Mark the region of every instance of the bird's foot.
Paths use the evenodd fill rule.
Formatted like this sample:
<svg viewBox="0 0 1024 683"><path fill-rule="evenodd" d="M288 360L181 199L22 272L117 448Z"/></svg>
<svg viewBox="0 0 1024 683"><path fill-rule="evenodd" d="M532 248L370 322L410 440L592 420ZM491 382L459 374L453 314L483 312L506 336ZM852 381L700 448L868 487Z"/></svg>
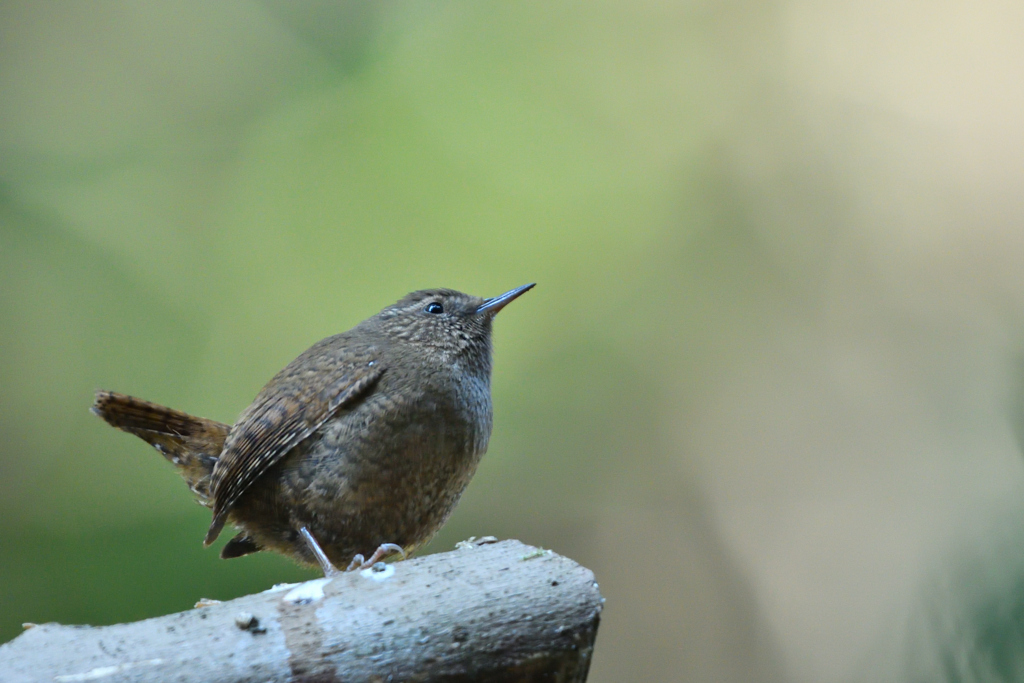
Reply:
<svg viewBox="0 0 1024 683"><path fill-rule="evenodd" d="M368 560L364 560L363 554L356 554L347 568L346 571L360 570L370 568L387 557L393 554L400 554L402 560L406 559L406 553L399 545L391 543L385 543L380 545Z"/></svg>
<svg viewBox="0 0 1024 683"><path fill-rule="evenodd" d="M342 573L330 561L322 549L307 528L304 525L299 531L307 546L316 559L324 574L325 578L333 578Z"/></svg>

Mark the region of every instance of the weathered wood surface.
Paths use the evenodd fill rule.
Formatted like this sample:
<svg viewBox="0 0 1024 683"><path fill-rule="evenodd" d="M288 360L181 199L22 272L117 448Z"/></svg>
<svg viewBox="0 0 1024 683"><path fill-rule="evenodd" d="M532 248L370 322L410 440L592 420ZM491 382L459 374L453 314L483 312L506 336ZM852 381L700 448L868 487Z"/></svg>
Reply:
<svg viewBox="0 0 1024 683"><path fill-rule="evenodd" d="M181 682L228 683L252 682L489 681L501 682L552 681L581 682L586 679L603 603L592 573L569 559L513 541L474 546L376 568L274 590L184 612L132 623L101 627L37 625L0 648L0 682L16 683L41 681L63 683Z"/></svg>

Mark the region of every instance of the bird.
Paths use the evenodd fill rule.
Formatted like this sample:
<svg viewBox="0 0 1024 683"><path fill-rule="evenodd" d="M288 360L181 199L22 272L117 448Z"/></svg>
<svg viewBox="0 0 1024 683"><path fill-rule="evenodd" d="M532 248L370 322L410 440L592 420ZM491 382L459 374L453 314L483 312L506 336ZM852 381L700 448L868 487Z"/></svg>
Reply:
<svg viewBox="0 0 1024 683"><path fill-rule="evenodd" d="M203 544L211 545L229 521L239 532L222 547L221 558L234 558L261 551L276 551L305 565L319 566L326 576L371 566L397 553L402 560L429 541L452 513L487 447L492 428L491 374L492 364L492 320L505 306L535 286L533 282L491 298L481 298L450 289L429 289L412 292L349 330L318 341L277 373L231 426L127 395L105 390L97 390L91 410L111 426L144 439L176 467L199 503L212 509L212 519Z"/></svg>

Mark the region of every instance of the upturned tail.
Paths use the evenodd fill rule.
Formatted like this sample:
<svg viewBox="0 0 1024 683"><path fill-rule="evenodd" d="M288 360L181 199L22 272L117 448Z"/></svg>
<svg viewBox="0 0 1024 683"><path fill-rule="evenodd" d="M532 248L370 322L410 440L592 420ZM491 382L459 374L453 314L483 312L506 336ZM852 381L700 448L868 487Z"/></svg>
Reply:
<svg viewBox="0 0 1024 683"><path fill-rule="evenodd" d="M108 391L98 390L91 411L112 426L137 436L149 443L176 467L200 503L208 507L212 506L210 487L211 475L230 429L229 425L191 415L130 396Z"/></svg>

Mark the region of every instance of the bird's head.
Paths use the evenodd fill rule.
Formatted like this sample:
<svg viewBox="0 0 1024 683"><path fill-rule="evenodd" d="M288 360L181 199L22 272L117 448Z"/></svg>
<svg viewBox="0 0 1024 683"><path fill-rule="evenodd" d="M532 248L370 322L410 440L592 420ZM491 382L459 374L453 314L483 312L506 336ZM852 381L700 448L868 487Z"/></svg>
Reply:
<svg viewBox="0 0 1024 683"><path fill-rule="evenodd" d="M511 290L499 296L485 299L449 289L430 289L413 292L380 312L376 318L381 330L390 343L415 345L450 361L466 356L485 361L489 370L491 345L490 340L493 319L506 305L533 287L532 283Z"/></svg>

